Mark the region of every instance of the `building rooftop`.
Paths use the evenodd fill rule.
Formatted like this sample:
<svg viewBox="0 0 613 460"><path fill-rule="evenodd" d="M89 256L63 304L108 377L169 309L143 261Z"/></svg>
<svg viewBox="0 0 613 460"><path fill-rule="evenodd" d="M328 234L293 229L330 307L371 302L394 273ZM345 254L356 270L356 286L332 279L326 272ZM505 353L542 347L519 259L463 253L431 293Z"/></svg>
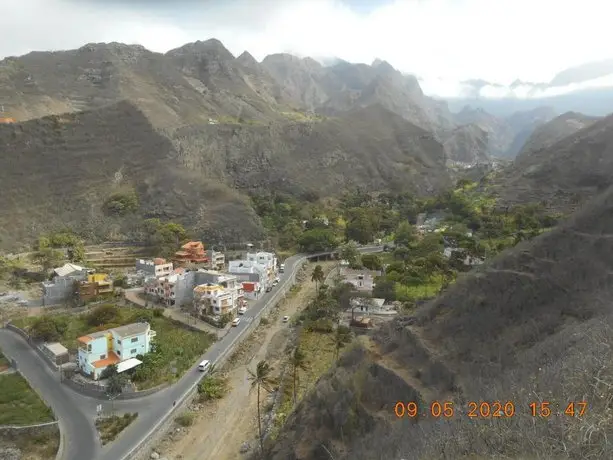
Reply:
<svg viewBox="0 0 613 460"><path fill-rule="evenodd" d="M97 368L101 368L109 366L114 364L118 364L121 360L120 359L116 353L112 351L109 351L108 356L107 358L100 360L92 362L93 367Z"/></svg>
<svg viewBox="0 0 613 460"><path fill-rule="evenodd" d="M95 332L79 337L77 340L82 343L86 344L93 340L97 339L98 338L105 337L107 331L97 331L99 332Z"/></svg>
<svg viewBox="0 0 613 460"><path fill-rule="evenodd" d="M147 323L133 323L130 324L111 329L115 334L121 338L129 337L135 335L146 333L150 329L150 325Z"/></svg>
<svg viewBox="0 0 613 460"><path fill-rule="evenodd" d="M44 346L56 356L60 356L64 354L67 354L68 352L67 348L62 345L58 342L53 342L55 343L48 343Z"/></svg>
<svg viewBox="0 0 613 460"><path fill-rule="evenodd" d="M167 263L166 259L162 258L154 258L153 261L155 265L162 265Z"/></svg>
<svg viewBox="0 0 613 460"><path fill-rule="evenodd" d="M67 276L71 274L71 273L83 271L84 267L74 264L71 263L67 263L61 267L55 268L54 271L58 276Z"/></svg>

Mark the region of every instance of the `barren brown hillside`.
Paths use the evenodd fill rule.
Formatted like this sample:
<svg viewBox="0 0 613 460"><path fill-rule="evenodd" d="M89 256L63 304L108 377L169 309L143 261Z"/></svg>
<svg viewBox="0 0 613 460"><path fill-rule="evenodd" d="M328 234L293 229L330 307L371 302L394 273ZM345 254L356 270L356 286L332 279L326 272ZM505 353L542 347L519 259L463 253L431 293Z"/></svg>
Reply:
<svg viewBox="0 0 613 460"><path fill-rule="evenodd" d="M608 116L546 147L517 158L513 165L502 172L495 180L493 189L507 203L527 202L541 202L562 210L574 209L580 204L604 190L613 183L613 116Z"/></svg>

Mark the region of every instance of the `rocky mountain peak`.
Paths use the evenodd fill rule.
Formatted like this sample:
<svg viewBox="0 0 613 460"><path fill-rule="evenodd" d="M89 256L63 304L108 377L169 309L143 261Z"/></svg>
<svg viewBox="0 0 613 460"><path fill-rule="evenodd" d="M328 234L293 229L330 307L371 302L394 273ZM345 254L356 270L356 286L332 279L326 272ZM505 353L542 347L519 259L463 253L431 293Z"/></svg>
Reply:
<svg viewBox="0 0 613 460"><path fill-rule="evenodd" d="M187 44L169 51L166 54L172 57L187 55L189 54L199 56L205 55L208 57L216 57L217 59L227 61L234 60L234 56L232 54L219 40L213 38L205 41L198 41Z"/></svg>
<svg viewBox="0 0 613 460"><path fill-rule="evenodd" d="M258 62L248 51L244 51L237 59L238 62L242 65L248 68L252 68L260 66Z"/></svg>

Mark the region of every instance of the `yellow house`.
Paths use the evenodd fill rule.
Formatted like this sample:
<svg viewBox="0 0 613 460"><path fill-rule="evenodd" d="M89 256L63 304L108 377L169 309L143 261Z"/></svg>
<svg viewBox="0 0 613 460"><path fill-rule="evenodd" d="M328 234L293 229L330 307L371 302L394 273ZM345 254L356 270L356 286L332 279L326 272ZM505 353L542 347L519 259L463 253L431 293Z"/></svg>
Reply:
<svg viewBox="0 0 613 460"><path fill-rule="evenodd" d="M79 288L79 292L81 299L86 301L98 296L112 293L113 289L112 282L108 274L102 273L96 273L87 275L87 281L80 282Z"/></svg>

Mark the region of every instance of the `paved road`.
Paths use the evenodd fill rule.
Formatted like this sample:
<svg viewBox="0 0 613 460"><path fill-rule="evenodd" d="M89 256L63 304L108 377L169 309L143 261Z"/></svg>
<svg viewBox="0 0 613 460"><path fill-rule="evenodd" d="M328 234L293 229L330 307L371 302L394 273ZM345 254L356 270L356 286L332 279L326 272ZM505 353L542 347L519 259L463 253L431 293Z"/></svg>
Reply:
<svg viewBox="0 0 613 460"><path fill-rule="evenodd" d="M22 337L7 329L0 329L0 346L5 353L17 361L18 368L28 379L32 385L52 408L60 422L60 426L64 439L64 459L95 459L99 452L99 444L93 423L93 417L87 417L87 408L95 410L95 401L77 394L59 382L59 375L51 371L36 353Z"/></svg>
<svg viewBox="0 0 613 460"><path fill-rule="evenodd" d="M159 423L173 409L173 401L179 401L198 383L202 376L197 370L198 363L203 359L207 359L213 363L217 361L260 313L264 308L291 279L298 267L305 259L305 255L296 255L285 260L285 273L281 274L278 286L253 303L238 326L231 329L229 333L213 345L175 385L152 395L135 400L115 401L113 406L117 412L138 412L139 416L125 431L118 440L101 449L99 442L92 439L93 434L91 422L94 418L97 401L73 393L61 384L58 379L20 337L9 331L2 331L0 342L10 355L14 349L18 350L13 357L18 360L22 372L33 380L33 385L47 389L42 394L57 413L62 422L64 437L69 440L70 448L66 452L63 460L120 460L126 458L137 445L159 427ZM361 252L380 252L383 247L377 246L359 248ZM25 365L21 365L20 356Z"/></svg>

